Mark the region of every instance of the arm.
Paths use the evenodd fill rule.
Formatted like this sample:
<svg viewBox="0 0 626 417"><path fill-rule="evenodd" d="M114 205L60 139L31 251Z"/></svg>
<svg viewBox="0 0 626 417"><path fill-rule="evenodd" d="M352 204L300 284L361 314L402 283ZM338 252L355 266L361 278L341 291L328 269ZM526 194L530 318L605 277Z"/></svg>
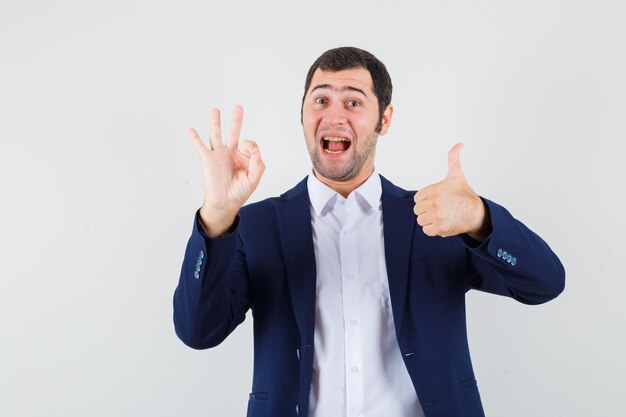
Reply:
<svg viewBox="0 0 626 417"><path fill-rule="evenodd" d="M193 229L186 249L179 282L174 295L174 322L176 333L185 344L196 349L204 349L218 345L245 319L245 315L251 303L249 295L248 276L245 254L239 236L239 218L236 219L231 232L220 238L211 238L203 231L199 213L196 213Z"/></svg>
<svg viewBox="0 0 626 417"><path fill-rule="evenodd" d="M415 202L414 211L417 216L417 223L422 227L425 234L432 236L455 237L455 242L463 242L468 254L466 268L468 272L465 284L466 290L473 288L492 293L509 296L527 304L537 304L545 302L557 296L564 289L564 270L559 260L542 239L520 222L512 217L507 210L493 202L478 196L468 184L461 167L459 155L463 145L457 144L448 153L448 175L444 180L424 188L415 194Z"/></svg>
<svg viewBox="0 0 626 417"><path fill-rule="evenodd" d="M238 231L239 221L237 213L258 185L265 168L257 145L250 141L239 142L243 113L241 106L236 106L226 144L222 141L219 110L213 109L211 116L211 130L207 147L193 128L189 130L192 141L201 160L203 169L204 201L195 218L192 233L187 245L179 282L174 295L174 320L176 333L185 344L197 349L212 347L222 342L245 318L245 314L250 306L246 258Z"/></svg>
<svg viewBox="0 0 626 417"><path fill-rule="evenodd" d="M487 199L482 199L486 204L493 229L491 234L481 243L461 234L461 239L468 252L466 290L473 289L511 297L524 304L538 304L546 302L556 297L563 291L565 283L565 271L560 261L544 240L523 224L517 220L503 207Z"/></svg>

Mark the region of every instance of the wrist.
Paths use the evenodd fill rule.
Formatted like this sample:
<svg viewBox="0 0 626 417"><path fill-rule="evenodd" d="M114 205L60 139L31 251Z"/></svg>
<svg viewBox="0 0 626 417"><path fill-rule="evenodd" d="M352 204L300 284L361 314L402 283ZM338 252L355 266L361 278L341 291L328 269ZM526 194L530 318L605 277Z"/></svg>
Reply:
<svg viewBox="0 0 626 417"><path fill-rule="evenodd" d="M232 226L237 216L237 212L225 212L208 208L204 206L199 209L200 220L208 236L213 237L219 237L227 233Z"/></svg>
<svg viewBox="0 0 626 417"><path fill-rule="evenodd" d="M470 236L470 237L478 241L483 241L491 234L492 230L492 226L488 208L485 202L478 196L476 196L476 205L474 227L466 233Z"/></svg>

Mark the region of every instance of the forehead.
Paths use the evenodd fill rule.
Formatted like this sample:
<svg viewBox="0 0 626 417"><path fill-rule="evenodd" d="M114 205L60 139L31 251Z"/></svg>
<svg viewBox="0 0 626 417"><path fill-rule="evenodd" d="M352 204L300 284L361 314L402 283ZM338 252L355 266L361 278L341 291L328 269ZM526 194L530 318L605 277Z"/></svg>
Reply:
<svg viewBox="0 0 626 417"><path fill-rule="evenodd" d="M353 87L358 88L368 93L373 93L373 82L370 74L368 70L362 67L354 68L337 71L325 71L318 68L313 75L309 88L309 92L318 85L329 85L334 88L339 89L346 87Z"/></svg>

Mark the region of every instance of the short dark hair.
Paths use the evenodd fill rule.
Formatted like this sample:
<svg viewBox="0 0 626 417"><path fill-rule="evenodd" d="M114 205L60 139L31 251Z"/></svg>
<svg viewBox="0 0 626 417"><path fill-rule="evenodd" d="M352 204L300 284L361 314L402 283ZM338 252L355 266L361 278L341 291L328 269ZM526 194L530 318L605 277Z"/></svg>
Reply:
<svg viewBox="0 0 626 417"><path fill-rule="evenodd" d="M308 72L305 83L301 109L301 122L302 120L302 111L305 98L309 88L313 75L318 68L324 71L333 71L333 72L360 67L365 68L370 73L373 83L374 93L378 99L379 113L379 120L375 131L379 133L382 127L382 117L385 110L391 101L392 93L392 84L391 79L385 65L372 54L364 50L354 47L341 47L327 50L313 63Z"/></svg>

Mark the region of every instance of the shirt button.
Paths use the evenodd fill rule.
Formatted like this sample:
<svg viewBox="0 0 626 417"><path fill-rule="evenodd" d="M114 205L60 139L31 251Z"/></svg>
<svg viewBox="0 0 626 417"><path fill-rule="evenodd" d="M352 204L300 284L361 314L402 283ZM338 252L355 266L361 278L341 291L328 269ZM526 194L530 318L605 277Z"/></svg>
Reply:
<svg viewBox="0 0 626 417"><path fill-rule="evenodd" d="M349 236L350 235L350 231L344 231L343 234L345 236Z"/></svg>
<svg viewBox="0 0 626 417"><path fill-rule="evenodd" d="M353 372L358 372L359 370L359 368L357 367L352 367L351 370Z"/></svg>
<svg viewBox="0 0 626 417"><path fill-rule="evenodd" d="M354 275L352 274L348 274L347 277L347 279L353 279L354 277Z"/></svg>
<svg viewBox="0 0 626 417"><path fill-rule="evenodd" d="M355 320L351 320L350 323L352 325L356 325L357 323L357 321Z"/></svg>

